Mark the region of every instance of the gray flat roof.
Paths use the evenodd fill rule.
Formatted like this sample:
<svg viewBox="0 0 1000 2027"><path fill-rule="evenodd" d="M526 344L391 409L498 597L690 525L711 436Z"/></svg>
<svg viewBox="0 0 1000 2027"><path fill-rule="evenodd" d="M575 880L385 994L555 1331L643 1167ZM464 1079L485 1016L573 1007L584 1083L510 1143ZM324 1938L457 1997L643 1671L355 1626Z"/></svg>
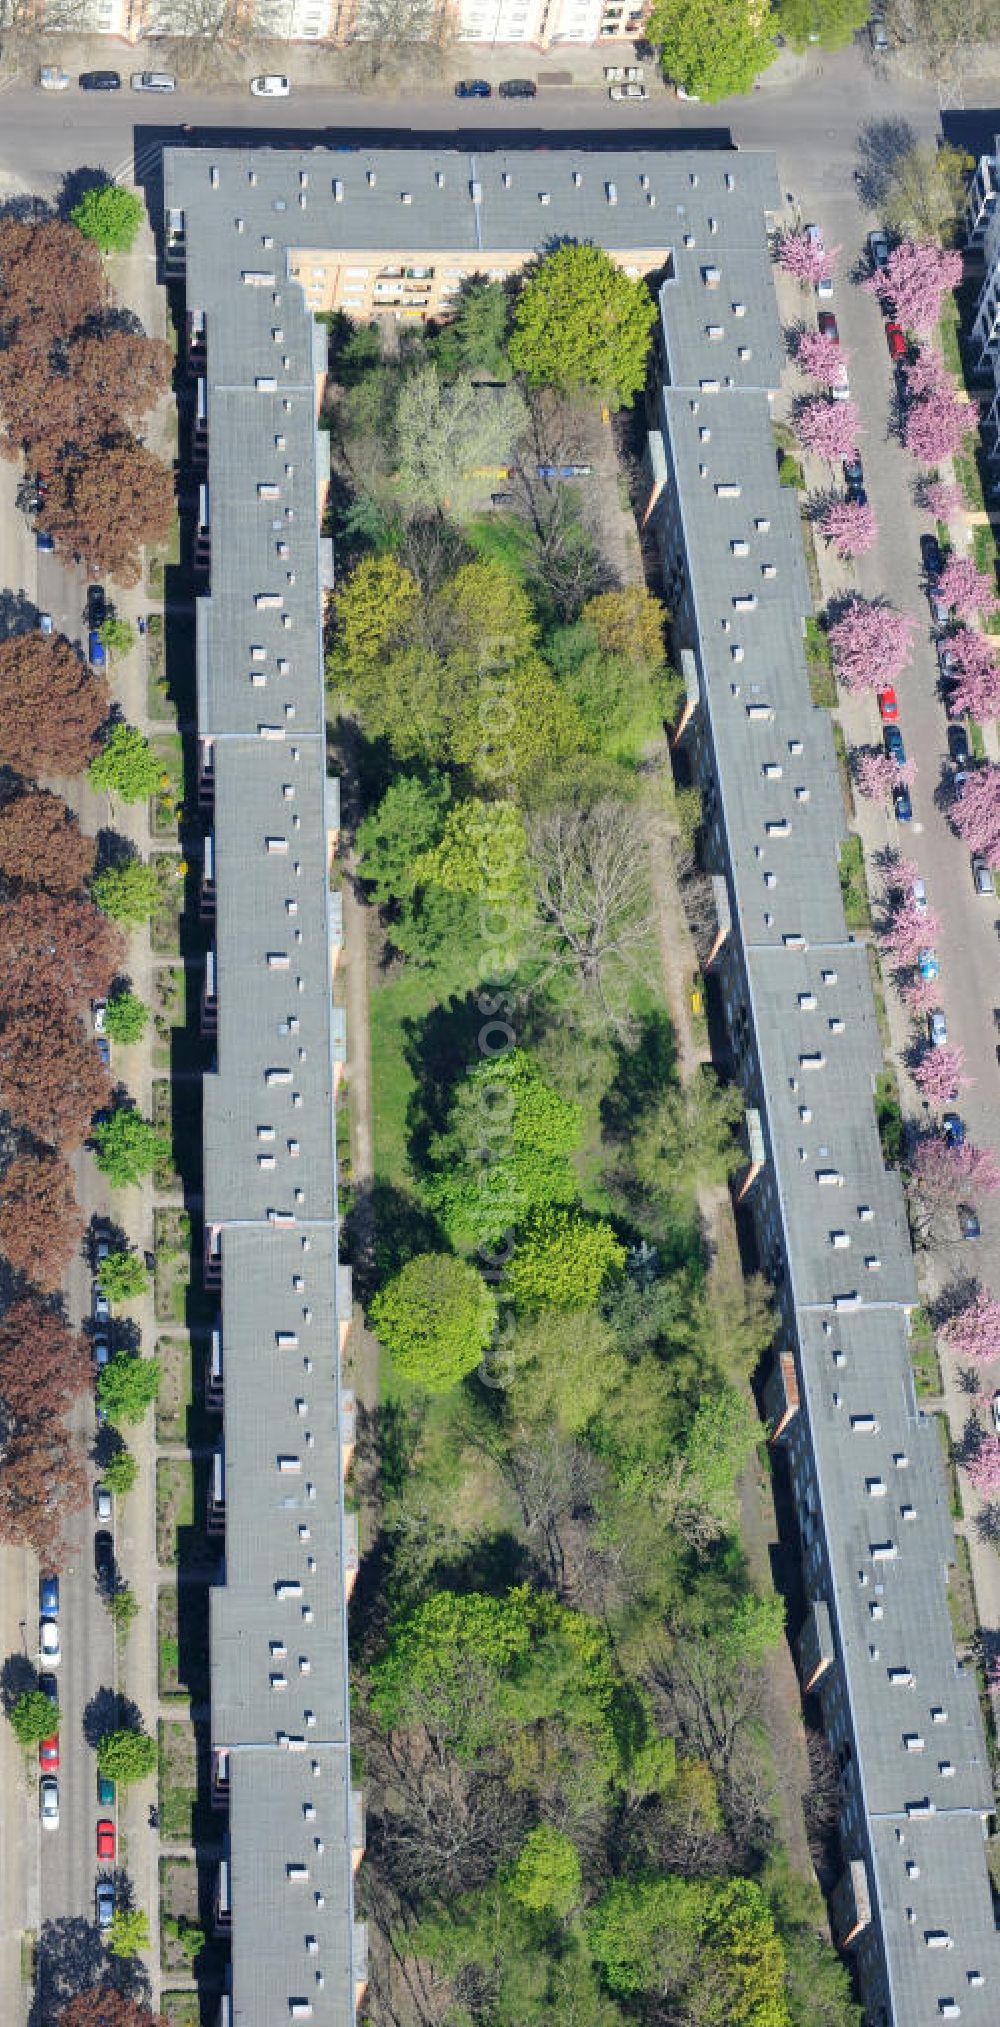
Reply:
<svg viewBox="0 0 1000 2027"><path fill-rule="evenodd" d="M206 1224L221 1246L226 1550L224 1581L210 1593L212 1744L229 1755L233 2019L243 2027L266 2027L299 2014L329 2027L353 2023L364 1966L364 1934L353 1915L350 1769L346 1592L356 1561L356 1529L344 1514L343 1475L354 1423L341 1386L339 1334L350 1307L339 1259L333 1104L332 942L328 855L336 808L327 791L322 639L322 592L330 580L329 545L319 537L319 492L330 465L316 428L316 389L324 342L279 256L272 286L245 280L246 248L227 198L224 234L202 190L188 211L187 305L205 315L210 593L197 603L198 735L213 764L217 1069L204 1079L204 1195ZM287 1871L305 1860L309 1885Z"/></svg>
<svg viewBox="0 0 1000 2027"><path fill-rule="evenodd" d="M717 249L707 288L700 244L682 252L660 294L665 372L659 404L667 479L655 516L669 569L681 568L666 590L696 661L713 775L705 822L726 871L740 960L726 972L728 990L743 997L754 1042L743 1072L763 1118L766 1160L755 1187L757 1219L768 1258L779 1238L786 1276L780 1302L796 1347L802 1411L788 1432L794 1450L804 1423L812 1474L795 1485L806 1545L820 1531L830 1583L806 1546L808 1592L830 1604L838 1663L819 1685L828 1719L846 1718L857 1779L844 1789L844 1850L867 1858L879 1963L871 1963L872 1932L858 1940L863 1979L886 1984L895 2027L930 2027L953 1997L971 2021L994 2021L1000 2001L1000 1954L985 1860L983 1824L995 1801L974 1676L956 1661L946 1589L956 1552L938 1431L916 1403L907 1330L917 1295L900 1178L884 1168L872 1097L882 1058L866 949L845 927L837 854L846 826L828 714L811 703L803 626L812 608L794 491L779 486L769 396L783 363L763 235L746 219ZM847 1816L854 1793L862 1806L857 1830Z"/></svg>

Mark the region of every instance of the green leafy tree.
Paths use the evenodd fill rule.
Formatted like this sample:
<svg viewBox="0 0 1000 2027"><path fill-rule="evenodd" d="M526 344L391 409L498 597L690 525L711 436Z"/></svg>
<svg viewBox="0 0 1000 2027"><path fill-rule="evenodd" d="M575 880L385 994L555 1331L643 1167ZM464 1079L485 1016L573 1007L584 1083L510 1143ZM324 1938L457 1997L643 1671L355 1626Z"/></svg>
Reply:
<svg viewBox="0 0 1000 2027"><path fill-rule="evenodd" d="M444 372L450 375L465 369L481 369L498 378L510 370L506 347L510 315L509 299L503 285L480 275L464 277L454 302L451 317L438 336L435 346L437 361Z"/></svg>
<svg viewBox="0 0 1000 2027"><path fill-rule="evenodd" d="M118 721L112 727L102 752L91 761L88 772L91 783L96 789L120 796L124 802L133 803L149 798L162 785L163 766L139 728Z"/></svg>
<svg viewBox="0 0 1000 2027"><path fill-rule="evenodd" d="M70 214L73 223L84 236L96 242L102 252L127 251L132 247L145 214L144 204L139 196L112 182L105 182L87 190Z"/></svg>
<svg viewBox="0 0 1000 2027"><path fill-rule="evenodd" d="M573 1203L578 1195L578 1182L569 1158L581 1142L582 1118L579 1107L563 1099L544 1079L533 1056L516 1048L477 1066L458 1090L448 1131L432 1143L433 1177L427 1189L431 1200L457 1230L480 1240L496 1240L544 1206Z"/></svg>
<svg viewBox="0 0 1000 2027"><path fill-rule="evenodd" d="M115 1249L101 1262L98 1272L98 1278L101 1289L111 1303L122 1303L137 1299L147 1292L149 1277L143 1261L137 1253L128 1249Z"/></svg>
<svg viewBox="0 0 1000 2027"><path fill-rule="evenodd" d="M149 1010L145 1003L130 989L114 991L107 1001L105 1015L105 1033L111 1041L123 1046L134 1045L142 1039L148 1023Z"/></svg>
<svg viewBox="0 0 1000 2027"><path fill-rule="evenodd" d="M497 1312L495 1299L476 1269L450 1255L425 1253L414 1258L372 1300L369 1321L402 1374L432 1392L449 1390L477 1366L494 1330Z"/></svg>
<svg viewBox="0 0 1000 2027"><path fill-rule="evenodd" d="M363 878L372 890L372 897L380 906L410 902L416 883L415 865L439 840L451 794L446 778L434 772L426 778L411 774L400 776L391 784L376 809L362 820L355 835Z"/></svg>
<svg viewBox="0 0 1000 2027"><path fill-rule="evenodd" d="M869 11L868 0L777 0L775 12L778 23L788 42L798 51L803 51L811 44L818 44L827 49L836 49L847 44L868 19Z"/></svg>
<svg viewBox="0 0 1000 2027"><path fill-rule="evenodd" d="M509 906L519 898L527 905L526 837L523 818L513 802L488 803L476 797L459 802L447 813L439 840L420 854L414 866L415 881L436 884L451 892L487 898L493 906Z"/></svg>
<svg viewBox="0 0 1000 2027"><path fill-rule="evenodd" d="M60 1713L58 1703L40 1690L24 1691L15 1701L10 1713L10 1721L15 1735L22 1746L30 1747L57 1732L60 1724Z"/></svg>
<svg viewBox="0 0 1000 2027"><path fill-rule="evenodd" d="M407 376L399 389L395 412L396 484L406 500L416 506L447 507L457 516L472 509L481 500L482 470L509 465L527 424L527 411L521 392L514 386L484 389L465 373L444 387L430 364Z"/></svg>
<svg viewBox="0 0 1000 2027"><path fill-rule="evenodd" d="M136 857L126 859L120 864L108 867L95 876L91 884L91 893L94 901L110 919L134 928L150 919L157 907L159 896L159 881L156 868Z"/></svg>
<svg viewBox="0 0 1000 2027"><path fill-rule="evenodd" d="M722 1084L713 1069L701 1064L685 1084L666 1091L644 1117L637 1121L633 1155L636 1172L647 1186L673 1197L693 1196L700 1187L717 1185L725 1181L743 1158L735 1135L745 1116L746 1102L738 1086Z"/></svg>
<svg viewBox="0 0 1000 2027"><path fill-rule="evenodd" d="M536 1914L521 1905L501 1880L493 1879L481 1892L462 1895L432 1913L425 1913L407 1937L414 1953L432 1963L439 1979L450 1978L455 2002L448 2017L471 2019L461 2000L470 1989L489 1991L489 2009L477 2016L491 2027L623 2027L624 2014L600 1987L590 1956L579 1933L572 1928L558 1930L558 1948L545 1948L546 1927Z"/></svg>
<svg viewBox="0 0 1000 2027"><path fill-rule="evenodd" d="M377 667L396 640L406 640L420 595L416 577L390 554L362 559L335 598L333 643L328 662L328 678L354 700L356 683Z"/></svg>
<svg viewBox="0 0 1000 2027"><path fill-rule="evenodd" d="M627 1369L626 1359L617 1347L615 1330L595 1311L581 1313L550 1310L519 1323L511 1349L508 1391L513 1413L522 1422L534 1428L555 1428L565 1435L581 1435L590 1428L601 1407L623 1379Z"/></svg>
<svg viewBox="0 0 1000 2027"><path fill-rule="evenodd" d="M588 600L581 610L581 622L592 630L603 655L637 660L658 668L665 659L664 626L667 615L661 600L641 585L628 585L618 590L601 593Z"/></svg>
<svg viewBox="0 0 1000 2027"><path fill-rule="evenodd" d="M127 1584L122 1584L106 1594L106 1602L109 1613L118 1631L127 1635L129 1629L140 1610L139 1600Z"/></svg>
<svg viewBox="0 0 1000 2027"><path fill-rule="evenodd" d="M579 1854L571 1838L551 1824L541 1824L529 1833L510 1875L510 1891L523 1906L536 1913L553 1915L564 1921L582 1900L582 1868Z"/></svg>
<svg viewBox="0 0 1000 2027"><path fill-rule="evenodd" d="M700 2027L790 2027L784 1984L784 1955L767 1898L755 1882L743 1879L705 1881L666 1877L615 1882L586 1921L588 1941L612 1991L625 1998L651 1990L668 2001L676 2017L698 2021Z"/></svg>
<svg viewBox="0 0 1000 2027"><path fill-rule="evenodd" d="M659 46L663 75L700 99L714 101L748 93L757 75L771 64L776 54L770 11L751 0L657 0L645 28L649 40Z"/></svg>
<svg viewBox="0 0 1000 2027"><path fill-rule="evenodd" d="M736 1484L748 1461L761 1431L749 1396L722 1382L700 1399L688 1428L684 1449L687 1472L699 1504L713 1517L721 1531L735 1525L737 1516Z"/></svg>
<svg viewBox="0 0 1000 2027"><path fill-rule="evenodd" d="M100 640L108 653L124 656L134 648L136 640L135 630L129 621L113 613L105 619L99 629Z"/></svg>
<svg viewBox="0 0 1000 2027"><path fill-rule="evenodd" d="M551 1308L569 1310L591 1308L606 1285L620 1278L625 1266L626 1250L609 1224L576 1211L552 1207L530 1218L518 1232L509 1267L508 1284L519 1309L529 1314Z"/></svg>
<svg viewBox="0 0 1000 2027"><path fill-rule="evenodd" d="M151 1171L157 1161L169 1157L170 1145L169 1138L135 1110L127 1106L119 1106L111 1113L110 1118L94 1127L92 1135L97 1167L117 1189L139 1184Z"/></svg>
<svg viewBox="0 0 1000 2027"><path fill-rule="evenodd" d="M158 1395L161 1377L160 1360L141 1357L126 1351L119 1351L112 1356L99 1372L96 1385L97 1399L110 1422L116 1425L120 1423L139 1424Z"/></svg>
<svg viewBox="0 0 1000 2027"><path fill-rule="evenodd" d="M97 1751L98 1770L108 1778L123 1786L130 1785L148 1777L156 1769L158 1754L155 1740L139 1728L129 1727L107 1733L100 1740Z"/></svg>
<svg viewBox="0 0 1000 2027"><path fill-rule="evenodd" d="M646 282L630 279L602 249L590 244L567 243L546 254L529 272L515 309L514 328L509 347L511 362L532 386L590 390L621 406L627 404L645 384L650 338L657 311Z"/></svg>
<svg viewBox="0 0 1000 2027"><path fill-rule="evenodd" d="M135 1455L123 1445L106 1460L102 1468L102 1481L115 1496L126 1495L134 1486L138 1476L138 1464Z"/></svg>
<svg viewBox="0 0 1000 2027"><path fill-rule="evenodd" d="M512 775L522 793L547 775L558 775L595 743L573 699L565 694L540 656L534 655L507 671L497 670L491 680L496 706L495 715L484 717L480 685L469 683L455 712L451 746L451 759L469 768L478 784L489 790L497 781L508 784Z"/></svg>
<svg viewBox="0 0 1000 2027"><path fill-rule="evenodd" d="M108 1935L108 1943L111 1954L120 1959L133 1959L150 1948L149 1920L142 1909L127 1909L119 1906L114 1909Z"/></svg>

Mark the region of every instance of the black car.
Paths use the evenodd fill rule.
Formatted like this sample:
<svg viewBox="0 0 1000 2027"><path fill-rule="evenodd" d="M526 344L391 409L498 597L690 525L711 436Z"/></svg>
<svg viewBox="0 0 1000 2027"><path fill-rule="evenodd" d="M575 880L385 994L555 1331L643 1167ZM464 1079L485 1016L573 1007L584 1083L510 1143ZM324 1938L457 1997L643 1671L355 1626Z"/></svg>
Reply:
<svg viewBox="0 0 1000 2027"><path fill-rule="evenodd" d="M928 584L937 582L943 568L944 560L940 545L935 535L925 534L920 537L921 559Z"/></svg>
<svg viewBox="0 0 1000 2027"><path fill-rule="evenodd" d="M979 1217L974 1207L964 1203L957 1203L956 1212L961 1238L971 1240L978 1239L981 1234L981 1227Z"/></svg>
<svg viewBox="0 0 1000 2027"><path fill-rule="evenodd" d="M947 739L950 758L959 766L967 766L971 760L971 751L965 726L958 722L950 722L947 728Z"/></svg>
<svg viewBox="0 0 1000 2027"><path fill-rule="evenodd" d="M537 86L535 82L525 79L513 79L502 81L499 86L499 97L509 99L533 99L537 94Z"/></svg>
<svg viewBox="0 0 1000 2027"><path fill-rule="evenodd" d="M87 591L86 615L88 630L98 631L107 617L107 603L104 588L99 584L90 584Z"/></svg>
<svg viewBox="0 0 1000 2027"><path fill-rule="evenodd" d="M868 502L868 498L866 490L864 486L850 487L847 495L850 501L861 506L867 506Z"/></svg>
<svg viewBox="0 0 1000 2027"><path fill-rule="evenodd" d="M113 70L96 70L81 74L78 81L80 89L89 90L120 90L122 81L120 74Z"/></svg>
<svg viewBox="0 0 1000 2027"><path fill-rule="evenodd" d="M95 1573L99 1586L105 1590L111 1590L114 1574L114 1547L111 1533L106 1530L99 1530L94 1537L94 1555Z"/></svg>
<svg viewBox="0 0 1000 2027"><path fill-rule="evenodd" d="M846 485L851 489L862 486L864 481L864 472L862 460L856 452L853 457L843 461L843 474Z"/></svg>
<svg viewBox="0 0 1000 2027"><path fill-rule="evenodd" d="M889 724L884 727L883 734L883 742L886 755L899 766L905 765L906 755L902 734L898 726L894 724Z"/></svg>
<svg viewBox="0 0 1000 2027"><path fill-rule="evenodd" d="M965 1124L960 1115L950 1110L942 1115L942 1127L945 1140L950 1147L961 1147L966 1141L966 1129Z"/></svg>
<svg viewBox="0 0 1000 2027"><path fill-rule="evenodd" d="M472 98L490 98L492 94L492 86L488 81L480 79L458 81L455 86L455 95L461 99Z"/></svg>

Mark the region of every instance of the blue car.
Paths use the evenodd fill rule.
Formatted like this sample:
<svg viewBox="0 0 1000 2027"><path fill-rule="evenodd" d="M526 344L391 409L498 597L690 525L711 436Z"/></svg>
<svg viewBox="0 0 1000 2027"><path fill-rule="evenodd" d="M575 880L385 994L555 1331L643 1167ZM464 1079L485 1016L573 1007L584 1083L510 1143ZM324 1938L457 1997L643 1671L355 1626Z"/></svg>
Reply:
<svg viewBox="0 0 1000 2027"><path fill-rule="evenodd" d="M40 1577L39 1586L39 1607L42 1614L51 1617L57 1617L59 1610L59 1580L56 1574L45 1574Z"/></svg>
<svg viewBox="0 0 1000 2027"><path fill-rule="evenodd" d="M893 791L893 803L896 817L899 822L910 822L912 818L912 805L909 792L905 785L899 785Z"/></svg>
<svg viewBox="0 0 1000 2027"><path fill-rule="evenodd" d="M470 98L484 99L492 97L492 85L487 81L482 79L460 80L455 87L455 96L463 99Z"/></svg>
<svg viewBox="0 0 1000 2027"><path fill-rule="evenodd" d="M931 948L925 948L920 950L918 957L919 970L922 977L927 980L935 980L939 975L939 962L936 952Z"/></svg>
<svg viewBox="0 0 1000 2027"><path fill-rule="evenodd" d="M97 630L91 628L88 639L88 653L91 666L95 669L104 669L106 665L106 653L104 645Z"/></svg>
<svg viewBox="0 0 1000 2027"><path fill-rule="evenodd" d="M946 1112L942 1118L942 1127L945 1139L948 1145L956 1148L962 1146L966 1139L966 1129L965 1124L961 1116L954 1112Z"/></svg>
<svg viewBox="0 0 1000 2027"><path fill-rule="evenodd" d="M36 545L38 550L44 552L50 552L54 551L55 546L53 537L49 533L40 530L36 532Z"/></svg>
<svg viewBox="0 0 1000 2027"><path fill-rule="evenodd" d="M898 764L903 765L906 759L905 748L901 732L897 725L891 724L884 727L883 738L884 749L889 758Z"/></svg>

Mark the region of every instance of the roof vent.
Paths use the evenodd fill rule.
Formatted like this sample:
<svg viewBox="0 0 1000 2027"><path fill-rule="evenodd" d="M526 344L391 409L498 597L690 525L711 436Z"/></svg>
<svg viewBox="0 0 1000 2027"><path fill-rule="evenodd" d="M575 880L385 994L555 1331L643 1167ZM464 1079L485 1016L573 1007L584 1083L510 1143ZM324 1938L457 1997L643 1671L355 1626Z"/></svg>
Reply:
<svg viewBox="0 0 1000 2027"><path fill-rule="evenodd" d="M578 188L582 186L582 172L578 169L574 169L572 173L573 186Z"/></svg>
<svg viewBox="0 0 1000 2027"><path fill-rule="evenodd" d="M401 192L401 202L405 205L412 205L412 193L407 191ZM476 185L473 185L473 193L475 199L475 191Z"/></svg>
<svg viewBox="0 0 1000 2027"><path fill-rule="evenodd" d="M552 200L549 192L539 192L539 202L544 206L548 206Z"/></svg>
<svg viewBox="0 0 1000 2027"><path fill-rule="evenodd" d="M333 192L335 201L339 203L343 202L344 196L344 185L342 179L335 179L333 185Z"/></svg>
<svg viewBox="0 0 1000 2027"><path fill-rule="evenodd" d="M368 187L373 188L376 186L377 176L375 169L369 168L366 177Z"/></svg>
<svg viewBox="0 0 1000 2027"><path fill-rule="evenodd" d="M615 182L609 181L606 184L606 195L607 203L611 206L616 205L618 200L617 195L617 188Z"/></svg>
<svg viewBox="0 0 1000 2027"><path fill-rule="evenodd" d="M474 179L470 182L470 194L472 202L475 204L481 203L482 199L482 185L478 180ZM409 199L404 197L404 201L410 201Z"/></svg>
<svg viewBox="0 0 1000 2027"><path fill-rule="evenodd" d="M435 184L438 189L443 188L445 184L445 173L440 169L435 172Z"/></svg>

